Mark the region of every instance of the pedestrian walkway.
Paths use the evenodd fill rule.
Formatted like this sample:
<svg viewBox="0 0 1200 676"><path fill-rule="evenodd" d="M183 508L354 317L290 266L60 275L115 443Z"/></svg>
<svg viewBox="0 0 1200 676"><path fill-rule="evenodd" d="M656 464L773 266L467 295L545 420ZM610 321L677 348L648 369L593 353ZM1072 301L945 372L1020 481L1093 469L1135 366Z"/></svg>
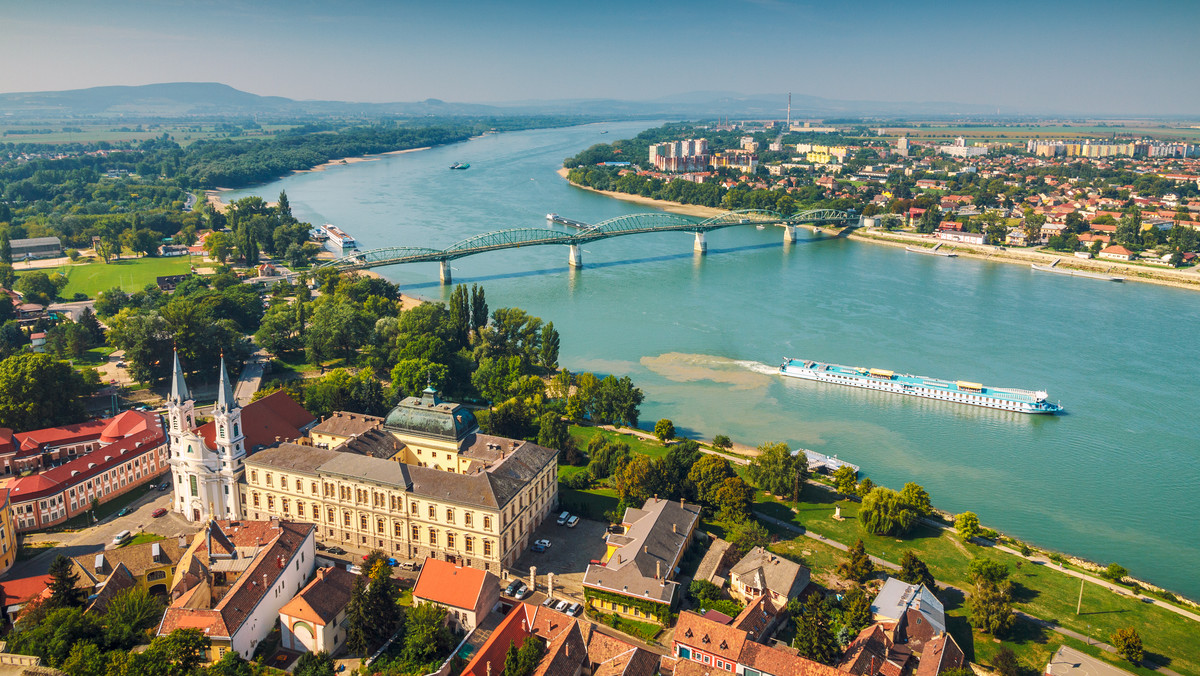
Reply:
<svg viewBox="0 0 1200 676"><path fill-rule="evenodd" d="M805 536L842 551L848 551L849 547L844 544L790 523L771 517L760 512L754 512L755 517L761 520ZM868 556L874 563L882 567L892 570L900 570L900 565L874 556Z"/></svg>

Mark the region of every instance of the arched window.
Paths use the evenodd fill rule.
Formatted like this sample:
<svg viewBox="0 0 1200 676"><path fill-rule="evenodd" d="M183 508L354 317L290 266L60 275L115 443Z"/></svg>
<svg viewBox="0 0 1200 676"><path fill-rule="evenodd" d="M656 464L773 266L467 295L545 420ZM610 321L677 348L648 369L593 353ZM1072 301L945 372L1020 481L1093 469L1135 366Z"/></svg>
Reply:
<svg viewBox="0 0 1200 676"><path fill-rule="evenodd" d="M239 436L239 424L235 422L233 425L233 437L236 437L235 438Z"/></svg>
<svg viewBox="0 0 1200 676"><path fill-rule="evenodd" d="M194 475L189 476L190 489L192 497L198 497L198 484L197 477Z"/></svg>

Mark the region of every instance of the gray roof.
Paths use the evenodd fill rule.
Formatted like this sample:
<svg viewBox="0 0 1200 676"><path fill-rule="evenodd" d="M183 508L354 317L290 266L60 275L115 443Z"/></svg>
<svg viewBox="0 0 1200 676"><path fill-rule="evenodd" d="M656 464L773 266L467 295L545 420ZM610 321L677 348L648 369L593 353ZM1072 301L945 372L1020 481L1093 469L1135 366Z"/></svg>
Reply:
<svg viewBox="0 0 1200 676"><path fill-rule="evenodd" d="M472 413L460 404L443 402L432 389L427 389L421 397L408 397L401 401L386 417L384 426L399 432L421 436L459 441L478 429L478 425Z"/></svg>
<svg viewBox="0 0 1200 676"><path fill-rule="evenodd" d="M871 605L871 613L893 620L900 620L909 609L919 611L934 628L936 633L943 633L947 630L943 604L925 586L909 584L897 579L889 577Z"/></svg>
<svg viewBox="0 0 1200 676"><path fill-rule="evenodd" d="M1063 644L1053 656L1043 672L1049 676L1131 676L1130 672L1118 668L1102 660L1093 657Z"/></svg>
<svg viewBox="0 0 1200 676"><path fill-rule="evenodd" d="M699 518L700 506L680 502L653 498L640 509L628 508L624 521L629 526L624 534L610 536L609 543L620 545L604 566L589 565L584 578L585 585L666 603L671 603L677 584L666 579L673 574L673 567Z"/></svg>
<svg viewBox="0 0 1200 676"><path fill-rule="evenodd" d="M380 485L386 485L411 490L413 483L410 473L410 466L401 463L374 457L334 451L334 455L316 469L319 473L340 475L347 478L367 481Z"/></svg>
<svg viewBox="0 0 1200 676"><path fill-rule="evenodd" d="M282 443L277 446L261 450L249 456L246 460L247 465L284 470L310 472L314 472L324 463L336 456L343 455L339 451L319 448L292 443Z"/></svg>
<svg viewBox="0 0 1200 676"><path fill-rule="evenodd" d="M61 240L57 237L36 237L38 238L14 239L10 240L11 247L15 249L45 246L61 246Z"/></svg>
<svg viewBox="0 0 1200 676"><path fill-rule="evenodd" d="M792 588L803 574L806 584L808 577L807 570L802 566L772 553L760 547L755 547L735 565L731 569L729 573L742 579L743 583L758 589L766 589L783 596L789 596Z"/></svg>

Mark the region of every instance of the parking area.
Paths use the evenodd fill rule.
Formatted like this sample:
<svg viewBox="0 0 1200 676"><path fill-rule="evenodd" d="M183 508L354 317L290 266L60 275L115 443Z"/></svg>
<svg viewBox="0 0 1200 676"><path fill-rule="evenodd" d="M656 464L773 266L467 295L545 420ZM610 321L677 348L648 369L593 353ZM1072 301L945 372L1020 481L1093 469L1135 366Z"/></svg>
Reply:
<svg viewBox="0 0 1200 676"><path fill-rule="evenodd" d="M555 573L555 597L571 597L582 602L582 583L589 561L602 559L605 549L606 523L581 518L576 527L572 528L557 525L555 517L546 520L533 534L532 540L547 539L552 545L543 552L526 551L511 569L511 573L527 580L530 566L537 566L538 592L545 592L545 574Z"/></svg>

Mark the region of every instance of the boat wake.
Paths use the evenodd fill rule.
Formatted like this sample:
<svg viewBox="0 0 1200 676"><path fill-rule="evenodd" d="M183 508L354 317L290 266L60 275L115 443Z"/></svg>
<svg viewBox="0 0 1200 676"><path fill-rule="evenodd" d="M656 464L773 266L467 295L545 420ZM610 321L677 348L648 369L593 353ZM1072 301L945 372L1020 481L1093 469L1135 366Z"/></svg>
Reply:
<svg viewBox="0 0 1200 676"><path fill-rule="evenodd" d="M767 387L771 381L770 377L778 370L757 362L732 359L714 355L694 354L672 352L654 356L641 357L641 364L651 371L671 381L682 382L708 381L731 385L734 390L749 390Z"/></svg>

